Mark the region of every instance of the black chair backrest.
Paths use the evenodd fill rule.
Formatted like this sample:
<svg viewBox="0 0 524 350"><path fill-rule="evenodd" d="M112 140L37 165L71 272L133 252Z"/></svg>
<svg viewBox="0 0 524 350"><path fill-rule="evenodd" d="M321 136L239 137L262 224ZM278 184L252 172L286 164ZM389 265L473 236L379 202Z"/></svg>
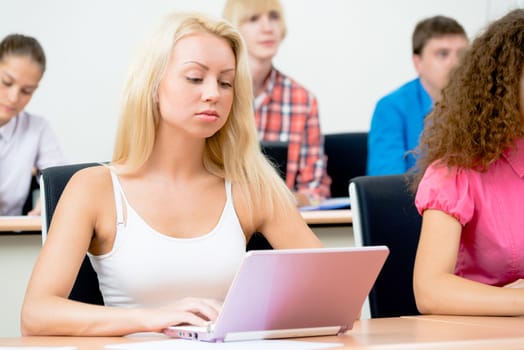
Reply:
<svg viewBox="0 0 524 350"><path fill-rule="evenodd" d="M255 250L264 250L273 249L271 245L267 240L263 234L259 232L255 232L247 243L246 246L246 251Z"/></svg>
<svg viewBox="0 0 524 350"><path fill-rule="evenodd" d="M324 149L325 153L328 158L327 163L327 174L332 178L331 189L331 197L346 197L349 195L348 190L350 179L358 176L362 176L366 174L367 155L367 142L368 132L348 132L346 133L336 133L324 135Z"/></svg>
<svg viewBox="0 0 524 350"><path fill-rule="evenodd" d="M42 171L42 186L44 202L44 230L46 231L50 225L55 208L62 193L67 183L74 173L83 168L100 165L99 163L84 163L82 164L75 164L51 167L47 168ZM68 299L94 304L103 305L103 299L100 290L97 276L89 260L86 256L82 264L71 292Z"/></svg>
<svg viewBox="0 0 524 350"><path fill-rule="evenodd" d="M275 167L282 179L286 179L287 170L288 148L288 142L274 141L265 141L260 141L261 150L265 155L271 162Z"/></svg>
<svg viewBox="0 0 524 350"><path fill-rule="evenodd" d="M392 317L419 314L415 302L412 285L414 261L419 238L422 219L414 204L414 195L407 187L406 175L391 175L387 176L365 176L352 178L350 189L351 193L355 241L361 240L363 246L376 245L385 245L389 247L390 253L369 295L369 302L371 317Z"/></svg>
<svg viewBox="0 0 524 350"><path fill-rule="evenodd" d="M33 202L34 196L36 191L40 189L39 183L36 175L33 175L30 183L28 195L24 204L22 211L22 215L26 215L27 213L33 209Z"/></svg>

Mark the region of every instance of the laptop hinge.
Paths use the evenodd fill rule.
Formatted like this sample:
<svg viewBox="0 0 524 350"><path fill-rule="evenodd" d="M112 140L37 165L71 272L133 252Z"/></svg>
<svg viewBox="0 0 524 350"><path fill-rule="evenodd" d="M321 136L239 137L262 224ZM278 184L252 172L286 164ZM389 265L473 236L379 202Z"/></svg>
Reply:
<svg viewBox="0 0 524 350"><path fill-rule="evenodd" d="M342 335L350 329L348 326L349 325L345 325L341 327L340 326L339 332L338 330L337 335Z"/></svg>

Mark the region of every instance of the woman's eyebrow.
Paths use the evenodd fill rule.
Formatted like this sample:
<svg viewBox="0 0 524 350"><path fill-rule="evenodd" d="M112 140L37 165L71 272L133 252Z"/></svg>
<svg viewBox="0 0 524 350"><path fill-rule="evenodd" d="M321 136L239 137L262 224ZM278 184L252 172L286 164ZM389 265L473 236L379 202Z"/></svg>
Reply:
<svg viewBox="0 0 524 350"><path fill-rule="evenodd" d="M197 61L187 61L183 63L186 64L196 64L203 68L203 69L208 70L209 70L209 67L206 65ZM226 73L232 71L234 72L235 70L235 68L229 68L222 70L221 73Z"/></svg>

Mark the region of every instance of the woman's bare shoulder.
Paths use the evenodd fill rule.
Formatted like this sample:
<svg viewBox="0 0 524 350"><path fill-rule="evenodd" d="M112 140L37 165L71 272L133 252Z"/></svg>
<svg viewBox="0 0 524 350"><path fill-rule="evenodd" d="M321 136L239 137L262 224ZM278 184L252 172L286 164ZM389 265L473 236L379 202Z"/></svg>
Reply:
<svg viewBox="0 0 524 350"><path fill-rule="evenodd" d="M255 230L270 218L273 216L273 212L268 210L268 206L264 203L264 199L257 196L256 192L251 185L246 185L232 184L232 190L234 206L240 221L246 233L247 232L251 232ZM274 200L277 201L276 197Z"/></svg>
<svg viewBox="0 0 524 350"><path fill-rule="evenodd" d="M93 195L100 190L104 190L111 186L111 182L110 171L108 167L101 165L97 166L94 166L81 169L74 173L68 183L67 187L78 190L89 192Z"/></svg>

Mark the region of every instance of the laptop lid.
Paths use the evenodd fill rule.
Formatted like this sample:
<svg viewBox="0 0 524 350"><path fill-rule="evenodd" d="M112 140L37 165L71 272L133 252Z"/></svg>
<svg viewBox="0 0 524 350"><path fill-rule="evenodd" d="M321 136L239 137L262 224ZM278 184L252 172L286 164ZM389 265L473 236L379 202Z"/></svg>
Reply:
<svg viewBox="0 0 524 350"><path fill-rule="evenodd" d="M197 327L169 327L166 331L167 335L178 337L210 341L222 341L338 334L352 328L354 321L359 318L362 306L389 252L388 248L384 246L356 247L251 251L247 252L224 301L222 309L214 325L208 329Z"/></svg>
<svg viewBox="0 0 524 350"><path fill-rule="evenodd" d="M279 173L281 177L285 180L286 175L287 171L288 147L288 143L280 141L260 141L261 150L266 156L270 162L274 165L276 169Z"/></svg>

